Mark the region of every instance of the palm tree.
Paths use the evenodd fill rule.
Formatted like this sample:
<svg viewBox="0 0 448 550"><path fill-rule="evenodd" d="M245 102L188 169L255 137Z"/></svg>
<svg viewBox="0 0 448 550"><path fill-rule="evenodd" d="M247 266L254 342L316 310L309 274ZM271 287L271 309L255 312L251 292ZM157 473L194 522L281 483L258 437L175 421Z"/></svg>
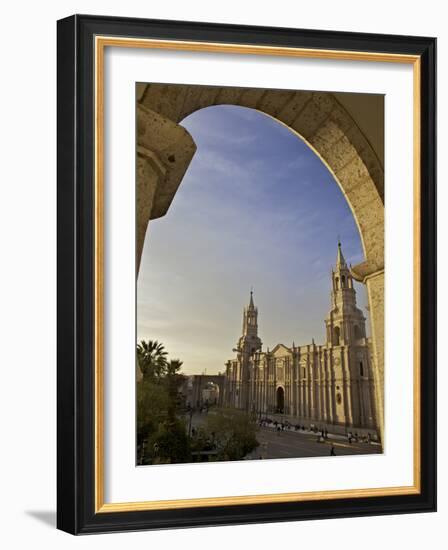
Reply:
<svg viewBox="0 0 448 550"><path fill-rule="evenodd" d="M175 423L176 412L180 405L179 396L179 389L185 377L180 372L183 362L178 359L173 359L168 362L166 366L166 375L165 380L169 398L168 417L169 423Z"/></svg>
<svg viewBox="0 0 448 550"><path fill-rule="evenodd" d="M167 365L166 374L169 375L178 375L183 363L181 360L177 359L171 359Z"/></svg>
<svg viewBox="0 0 448 550"><path fill-rule="evenodd" d="M161 378L166 372L168 363L167 358L167 353L162 343L160 343L156 340L150 340L146 341L142 340L137 346L137 359L144 378Z"/></svg>

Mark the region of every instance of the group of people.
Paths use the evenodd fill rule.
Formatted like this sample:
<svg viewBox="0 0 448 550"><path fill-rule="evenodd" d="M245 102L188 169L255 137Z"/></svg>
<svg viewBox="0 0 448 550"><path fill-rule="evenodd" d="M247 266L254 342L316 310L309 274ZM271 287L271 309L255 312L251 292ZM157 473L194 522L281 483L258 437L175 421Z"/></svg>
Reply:
<svg viewBox="0 0 448 550"><path fill-rule="evenodd" d="M275 429L279 433L286 430L291 431L299 431L317 434L317 442L326 442L329 438L329 431L325 428L318 428L312 425L309 427L299 424L293 424L286 420L284 421L280 421L266 417L262 417L259 421L259 427L266 427ZM357 432L353 434L350 430L345 436L350 445L353 442L362 442L371 444L375 437L372 437L371 433L367 433L367 435L359 435ZM334 449L332 445L332 456L334 453Z"/></svg>
<svg viewBox="0 0 448 550"><path fill-rule="evenodd" d="M327 429L319 429L315 426L311 427L306 427L302 425L298 424L294 425L287 421L280 422L272 419L268 417L264 417L259 420L259 427L267 427L275 429L278 433L282 432L286 430L291 431L306 431L316 433L318 442L325 442L329 437L329 433ZM330 456L336 456L336 453L334 444L331 444L330 452ZM261 456L258 458L262 458Z"/></svg>
<svg viewBox="0 0 448 550"><path fill-rule="evenodd" d="M259 420L259 427L268 427L276 429L278 431L303 431L312 432L317 434L321 437L328 438L328 430L325 429L321 430L314 426L309 427L299 424L293 424L286 420L281 422L277 420L268 417L264 417Z"/></svg>
<svg viewBox="0 0 448 550"><path fill-rule="evenodd" d="M372 441L372 437L370 433L370 432L366 434L368 435L359 436L358 433L353 434L352 432L348 432L347 435L347 440L351 445L352 441L359 442L364 442L370 444Z"/></svg>
<svg viewBox="0 0 448 550"><path fill-rule="evenodd" d="M299 431L309 431L311 429L299 424L294 425L287 421L278 422L278 420L272 419L268 417L264 417L259 420L259 427L269 427L274 428L278 431L290 430Z"/></svg>

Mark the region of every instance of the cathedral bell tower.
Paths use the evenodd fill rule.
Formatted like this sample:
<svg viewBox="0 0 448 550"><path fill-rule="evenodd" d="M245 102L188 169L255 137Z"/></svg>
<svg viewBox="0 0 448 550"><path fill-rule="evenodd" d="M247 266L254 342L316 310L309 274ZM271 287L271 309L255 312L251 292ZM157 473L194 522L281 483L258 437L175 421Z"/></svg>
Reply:
<svg viewBox="0 0 448 550"><path fill-rule="evenodd" d="M361 310L357 308L356 301L356 292L353 285L353 279L342 252L342 247L339 241L338 246L336 264L332 272L331 310L326 320L327 332L327 341L330 345L335 346L355 344L366 337L365 326L365 318Z"/></svg>
<svg viewBox="0 0 448 550"><path fill-rule="evenodd" d="M237 361L239 368L239 376L237 402L239 407L246 410L250 409L250 387L251 373L253 365L253 355L262 348L262 344L261 340L258 336L258 326L257 321L258 315L258 311L254 304L253 297L253 293L251 290L249 305L244 308L243 313L243 317L242 336L239 338L237 346L234 350L237 354Z"/></svg>
<svg viewBox="0 0 448 550"><path fill-rule="evenodd" d="M332 392L333 408L333 421L348 426L362 426L371 428L375 427L372 396L373 392L371 373L371 361L365 325L366 319L356 303L356 292L354 288L353 279L342 252L342 245L338 242L336 264L331 273L332 286L331 297L331 309L326 319L327 339L327 356L331 367L333 382Z"/></svg>
<svg viewBox="0 0 448 550"><path fill-rule="evenodd" d="M253 290L250 293L250 300L249 305L244 308L243 313L243 318L242 335L239 340L238 345L238 352L244 355L252 355L257 351L261 350L262 343L258 335L258 326L257 322L258 316L258 309L255 307L253 299Z"/></svg>

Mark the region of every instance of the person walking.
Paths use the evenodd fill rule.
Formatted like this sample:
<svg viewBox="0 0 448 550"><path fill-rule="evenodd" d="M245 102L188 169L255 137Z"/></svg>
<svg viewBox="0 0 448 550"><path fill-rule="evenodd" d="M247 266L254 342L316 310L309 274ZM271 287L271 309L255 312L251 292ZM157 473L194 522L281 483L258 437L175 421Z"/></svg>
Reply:
<svg viewBox="0 0 448 550"><path fill-rule="evenodd" d="M331 445L330 456L336 456L334 445Z"/></svg>

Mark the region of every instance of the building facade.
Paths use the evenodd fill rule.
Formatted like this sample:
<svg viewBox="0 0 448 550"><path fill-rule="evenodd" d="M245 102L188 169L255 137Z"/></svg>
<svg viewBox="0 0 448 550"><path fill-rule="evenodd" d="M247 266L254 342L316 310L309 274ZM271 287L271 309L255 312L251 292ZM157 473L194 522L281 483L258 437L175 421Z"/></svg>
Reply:
<svg viewBox="0 0 448 550"><path fill-rule="evenodd" d="M270 351L262 351L262 342L258 335L258 311L251 292L249 305L244 308L242 334L234 351L237 355L226 363L223 405L243 409L261 416L280 414L290 421L308 426L313 425L318 427L337 426L375 431L374 388L370 339L366 337L365 318L356 303L356 295L351 274L343 255L340 242L338 243L337 258L331 277L331 308L325 321L326 329L326 343L318 345L313 342L307 345L288 347L280 343Z"/></svg>

